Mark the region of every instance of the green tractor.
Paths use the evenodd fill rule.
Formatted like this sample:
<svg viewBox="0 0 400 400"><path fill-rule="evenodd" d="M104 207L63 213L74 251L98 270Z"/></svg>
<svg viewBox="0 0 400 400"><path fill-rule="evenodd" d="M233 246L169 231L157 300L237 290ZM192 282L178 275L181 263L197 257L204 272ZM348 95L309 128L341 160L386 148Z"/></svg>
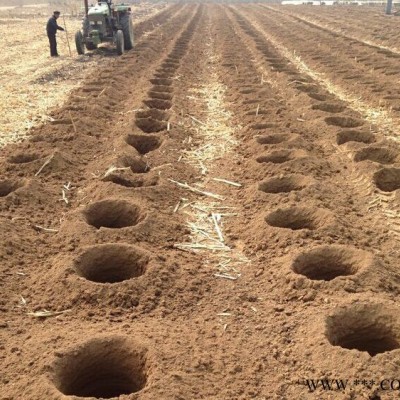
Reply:
<svg viewBox="0 0 400 400"><path fill-rule="evenodd" d="M100 1L96 4L89 7L88 0L84 0L85 10L85 16L83 20L83 25L82 30L78 31L75 36L75 40L77 52L81 55L85 53L85 49L90 50L96 49L100 43L107 42L111 42L116 44L118 54L121 55L125 52L123 51L132 49L134 44L133 29L130 6L125 4L113 4L112 0Z"/></svg>

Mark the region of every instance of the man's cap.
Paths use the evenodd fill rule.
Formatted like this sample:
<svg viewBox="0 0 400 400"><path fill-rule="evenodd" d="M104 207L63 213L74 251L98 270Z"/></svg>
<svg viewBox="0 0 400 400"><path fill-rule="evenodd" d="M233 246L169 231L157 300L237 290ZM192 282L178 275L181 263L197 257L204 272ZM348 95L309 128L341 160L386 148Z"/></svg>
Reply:
<svg viewBox="0 0 400 400"><path fill-rule="evenodd" d="M54 11L53 14L59 14L57 15L61 14L60 11Z"/></svg>

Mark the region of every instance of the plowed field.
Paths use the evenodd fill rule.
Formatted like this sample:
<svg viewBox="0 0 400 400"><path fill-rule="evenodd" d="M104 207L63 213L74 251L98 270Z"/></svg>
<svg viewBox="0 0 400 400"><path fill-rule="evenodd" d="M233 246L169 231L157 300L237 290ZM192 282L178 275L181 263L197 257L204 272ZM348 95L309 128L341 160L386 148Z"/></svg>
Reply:
<svg viewBox="0 0 400 400"><path fill-rule="evenodd" d="M136 47L119 58L107 49L109 61L94 59L93 68L57 108L48 111L50 117L30 129L18 143L9 143L0 150L0 270L2 320L0 324L2 370L0 400L85 399L189 400L398 399L400 395L400 305L399 243L400 239L400 114L398 20L381 16L382 10L374 7L282 7L259 4L178 4L147 13L136 25ZM355 17L359 23L348 28Z"/></svg>

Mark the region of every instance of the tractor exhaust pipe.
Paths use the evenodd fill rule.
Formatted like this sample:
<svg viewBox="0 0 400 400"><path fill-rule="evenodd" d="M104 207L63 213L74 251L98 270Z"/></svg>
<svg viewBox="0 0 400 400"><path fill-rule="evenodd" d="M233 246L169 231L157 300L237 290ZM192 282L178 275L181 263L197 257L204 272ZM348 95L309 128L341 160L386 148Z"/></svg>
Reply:
<svg viewBox="0 0 400 400"><path fill-rule="evenodd" d="M88 1L88 0L84 0L85 14L86 18L88 15L89 8Z"/></svg>

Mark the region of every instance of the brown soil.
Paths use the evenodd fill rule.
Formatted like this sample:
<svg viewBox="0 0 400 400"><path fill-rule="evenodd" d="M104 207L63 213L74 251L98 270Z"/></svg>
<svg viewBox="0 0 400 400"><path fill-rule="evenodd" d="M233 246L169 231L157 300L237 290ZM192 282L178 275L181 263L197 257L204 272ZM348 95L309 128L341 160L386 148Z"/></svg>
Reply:
<svg viewBox="0 0 400 400"><path fill-rule="evenodd" d="M205 399L209 400L398 399L398 391L382 389L381 380L398 378L400 343L398 251L400 236L400 169L395 90L392 76L371 70L370 62L395 74L397 59L393 47L387 51L331 30L348 22L347 7L321 11L320 19L327 22L324 29L309 21L318 12L308 7L289 8L260 5L178 4L171 5L137 24L136 48L96 70L96 75L74 88L64 103L50 114L51 119L30 130L27 140L1 148L0 215L1 322L2 400L82 399ZM311 391L305 379L348 379L347 389L327 391L320 387ZM377 9L363 8L361 21L351 35L368 37ZM381 36L392 32L391 22L380 30ZM310 40L318 33L320 47ZM364 379L369 384L353 384Z"/></svg>

